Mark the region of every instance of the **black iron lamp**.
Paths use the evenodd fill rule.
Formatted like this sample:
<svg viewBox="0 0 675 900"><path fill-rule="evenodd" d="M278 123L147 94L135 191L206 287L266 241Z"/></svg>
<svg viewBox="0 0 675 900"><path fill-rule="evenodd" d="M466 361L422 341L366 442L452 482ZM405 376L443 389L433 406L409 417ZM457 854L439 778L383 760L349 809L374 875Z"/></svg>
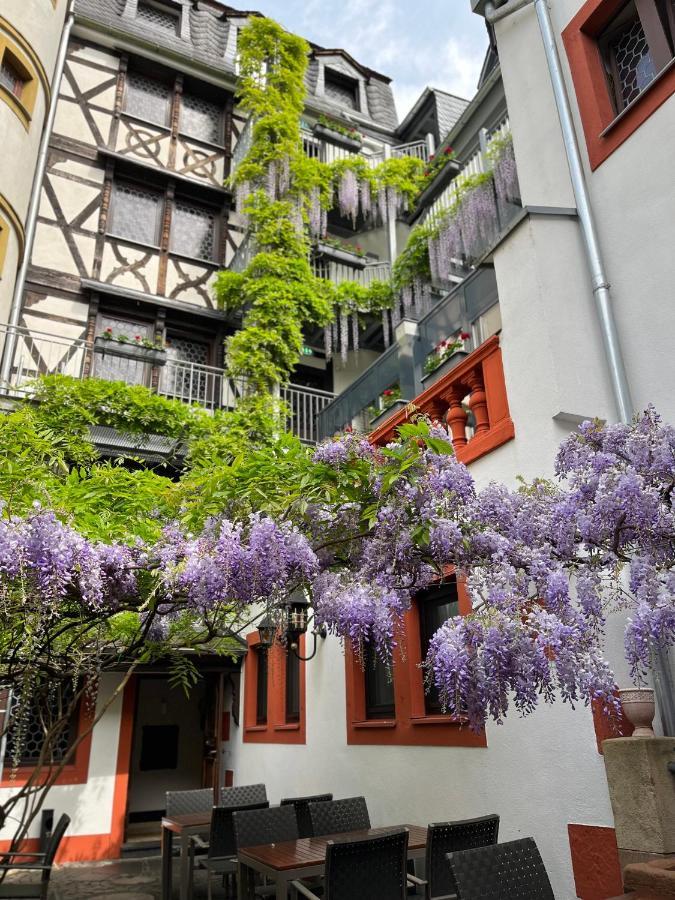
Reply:
<svg viewBox="0 0 675 900"><path fill-rule="evenodd" d="M260 646L266 650L272 647L277 631L277 625L271 617L267 613L258 624L258 631L260 639Z"/></svg>
<svg viewBox="0 0 675 900"><path fill-rule="evenodd" d="M313 644L313 651L308 657L300 656L299 645L301 636L306 633L311 620L310 615L311 604L305 593L301 588L293 592L286 605L286 630L285 635L288 652L293 652L300 660L309 661L317 654L317 635L324 639L328 636L324 625L312 630Z"/></svg>

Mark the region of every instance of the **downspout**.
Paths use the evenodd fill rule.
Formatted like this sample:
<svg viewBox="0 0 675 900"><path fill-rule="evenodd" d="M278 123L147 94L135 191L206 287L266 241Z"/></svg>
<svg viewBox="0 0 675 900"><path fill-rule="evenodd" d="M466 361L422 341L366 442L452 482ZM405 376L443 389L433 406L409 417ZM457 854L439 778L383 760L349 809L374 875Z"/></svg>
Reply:
<svg viewBox="0 0 675 900"><path fill-rule="evenodd" d="M70 34L74 23L74 0L70 1L61 37L51 85L51 99L42 134L25 226L25 237L23 257L16 281L8 321L8 328L0 368L0 390L6 390L11 376L11 370L18 334L16 330L20 319L23 293L35 238L37 219L41 196L41 190L47 163L49 144L53 130L61 81L64 69Z"/></svg>
<svg viewBox="0 0 675 900"><path fill-rule="evenodd" d="M608 371L619 419L622 423L630 423L633 416L633 407L627 375L619 340L611 301L610 288L600 247L568 96L548 6L546 0L496 0L485 5L485 18L491 25L533 2L537 17L561 128L592 286L593 294L604 346ZM655 688L665 735L675 735L675 700L667 651L661 649L656 651L653 669Z"/></svg>

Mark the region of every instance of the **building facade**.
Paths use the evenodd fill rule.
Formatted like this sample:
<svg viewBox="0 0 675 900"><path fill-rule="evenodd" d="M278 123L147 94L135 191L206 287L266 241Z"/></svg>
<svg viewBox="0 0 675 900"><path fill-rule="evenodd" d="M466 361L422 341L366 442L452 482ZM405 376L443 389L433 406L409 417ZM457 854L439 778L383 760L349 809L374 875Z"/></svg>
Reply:
<svg viewBox="0 0 675 900"><path fill-rule="evenodd" d="M3 151L0 163L0 319L6 323L12 300L17 272L22 262L25 243L26 220L44 125L51 98L51 83L66 14L67 0L6 0L0 14L0 132L3 136Z"/></svg>
<svg viewBox="0 0 675 900"><path fill-rule="evenodd" d="M586 417L617 418L560 126L534 9L528 6L490 25L491 45L475 97L469 103L428 88L399 126L388 80L341 51L312 48L304 136L305 151L328 160L353 150L316 127L321 113L358 128L364 137L358 151L371 161L399 153L441 160L410 216L354 234L335 217L328 224L335 239L365 248L365 259L327 243L314 249L315 270L334 280L384 277L412 228L450 221L463 185L474 179L491 192L489 220L459 244L430 246L433 303L421 316L403 301L390 318L391 344L376 324L358 358L351 350L345 363L327 360L315 335L287 391L309 399L310 411L293 426L310 443L348 425L372 431L373 441L387 442L412 400L421 411L449 423L457 453L479 484L551 475L557 444ZM238 326L215 308L209 286L219 266L243 270L249 255L245 224L223 182L246 150L247 122L236 106L237 34L247 17L211 1L76 0L76 19L61 89L18 340L12 350L13 386L40 371L123 379L211 408L232 405L236 389L222 374L222 339ZM621 889L601 747L605 724L590 711L557 704L475 735L447 716L424 686L419 666L433 632L447 616L470 610L462 584L451 579L443 591L419 596L406 618L405 645L389 680L374 659L364 670L336 640L319 638L316 656L307 663L277 647L264 654L256 631L248 635L241 662L212 672L194 706L203 711L183 734L203 751L181 759L171 786L189 787L216 782L266 783L270 799L326 792L367 797L373 823L446 821L499 812L502 840L534 835L559 898L615 896ZM618 331L636 411L650 402L673 422L672 365L675 182L670 161L675 134L673 17L669 3L618 3L614 0L565 0L550 11L609 280ZM167 724L167 694L162 672L149 672L129 684L95 730L86 752L51 795L54 808L75 816L64 851L65 859L115 858L137 824L155 821L163 799L142 774L143 729ZM98 353L96 339L107 327L125 335L161 336L172 352L163 368ZM625 680L620 619L610 620L606 650L620 681ZM512 140L514 165L499 177L493 155ZM444 340L457 347L438 367L433 357ZM656 18L641 20L643 6L654 7Z"/></svg>

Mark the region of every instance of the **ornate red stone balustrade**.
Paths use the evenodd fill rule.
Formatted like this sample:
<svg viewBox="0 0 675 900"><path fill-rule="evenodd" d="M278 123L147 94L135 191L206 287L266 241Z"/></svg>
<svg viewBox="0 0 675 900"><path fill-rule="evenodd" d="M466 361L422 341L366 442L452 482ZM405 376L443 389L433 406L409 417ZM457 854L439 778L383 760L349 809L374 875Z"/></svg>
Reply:
<svg viewBox="0 0 675 900"><path fill-rule="evenodd" d="M514 438L515 432L509 411L499 338L494 336L480 346L464 360L421 394L409 405L395 413L370 434L370 441L381 446L393 440L396 428L412 418L421 414L446 423L452 435L453 445L458 459L467 464L481 457ZM474 421L474 436L467 437L468 414L464 405L467 397Z"/></svg>

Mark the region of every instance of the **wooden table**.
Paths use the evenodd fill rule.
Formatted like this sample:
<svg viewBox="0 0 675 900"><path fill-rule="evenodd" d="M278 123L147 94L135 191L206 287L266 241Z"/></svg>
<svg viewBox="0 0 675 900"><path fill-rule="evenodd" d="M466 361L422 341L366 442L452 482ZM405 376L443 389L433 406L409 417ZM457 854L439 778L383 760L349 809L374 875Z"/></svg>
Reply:
<svg viewBox="0 0 675 900"><path fill-rule="evenodd" d="M245 848L238 852L238 900L248 900L252 897L253 873L258 872L274 880L276 884L276 900L286 900L289 883L294 879L311 877L324 874L326 856L326 848L328 841L338 839L345 840L380 836L395 828L405 827L409 830L408 859L424 858L426 849L427 827L413 825L400 825L324 836Z"/></svg>
<svg viewBox="0 0 675 900"><path fill-rule="evenodd" d="M198 813L178 815L162 818L161 865L161 900L172 900L172 853L174 834L180 839L180 865L179 894L180 900L189 900L191 876L189 851L190 837L210 831L212 810Z"/></svg>

